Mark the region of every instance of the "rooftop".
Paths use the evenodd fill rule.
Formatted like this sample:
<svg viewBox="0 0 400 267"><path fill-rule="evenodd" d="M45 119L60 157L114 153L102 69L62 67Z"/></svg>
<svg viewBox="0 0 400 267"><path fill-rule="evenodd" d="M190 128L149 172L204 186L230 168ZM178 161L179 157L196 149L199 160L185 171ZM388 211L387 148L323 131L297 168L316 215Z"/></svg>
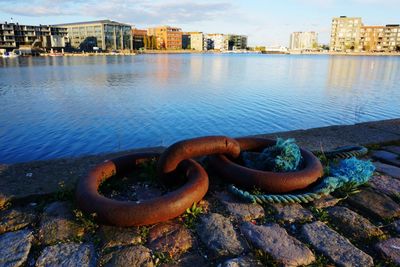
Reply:
<svg viewBox="0 0 400 267"><path fill-rule="evenodd" d="M76 22L72 23L56 24L51 26L71 26L75 25L90 24L118 24L120 25L133 26L125 23L122 23L110 20L96 20L94 21Z"/></svg>

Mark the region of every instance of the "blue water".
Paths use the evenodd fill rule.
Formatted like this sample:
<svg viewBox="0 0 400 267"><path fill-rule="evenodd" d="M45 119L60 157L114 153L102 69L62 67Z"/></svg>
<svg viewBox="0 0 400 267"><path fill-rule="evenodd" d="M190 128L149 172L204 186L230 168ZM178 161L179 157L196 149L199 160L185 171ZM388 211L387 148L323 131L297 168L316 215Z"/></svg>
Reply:
<svg viewBox="0 0 400 267"><path fill-rule="evenodd" d="M181 139L205 135L220 135L239 136L339 124L349 124L367 121L400 117L400 57L367 57L283 55L158 55L79 57L43 57L0 59L0 162L7 163L83 155L149 146L168 145Z"/></svg>

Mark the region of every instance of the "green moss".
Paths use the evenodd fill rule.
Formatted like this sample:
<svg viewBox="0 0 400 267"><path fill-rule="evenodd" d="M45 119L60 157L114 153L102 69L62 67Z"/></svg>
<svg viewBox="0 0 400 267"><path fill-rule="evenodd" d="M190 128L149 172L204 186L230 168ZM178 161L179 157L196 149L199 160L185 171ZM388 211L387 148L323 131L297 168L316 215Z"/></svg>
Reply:
<svg viewBox="0 0 400 267"><path fill-rule="evenodd" d="M186 209L186 211L182 216L184 225L188 228L193 230L194 229L197 222L198 218L203 212L202 208L197 206L197 204L195 203L193 203L192 207Z"/></svg>
<svg viewBox="0 0 400 267"><path fill-rule="evenodd" d="M153 252L153 259L156 266L159 266L163 264L171 264L175 263L175 262L169 253L163 252Z"/></svg>

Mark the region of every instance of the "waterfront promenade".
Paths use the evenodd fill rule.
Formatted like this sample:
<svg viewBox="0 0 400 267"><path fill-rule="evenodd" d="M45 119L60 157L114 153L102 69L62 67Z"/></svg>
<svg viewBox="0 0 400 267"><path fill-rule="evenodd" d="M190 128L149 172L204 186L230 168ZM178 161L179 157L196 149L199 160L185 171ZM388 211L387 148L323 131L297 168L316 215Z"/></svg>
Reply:
<svg viewBox="0 0 400 267"><path fill-rule="evenodd" d="M327 151L339 146L355 144L366 145L371 149L367 158L373 159L377 170L372 180L358 192L343 197L332 196L308 205L293 204L288 206L248 204L235 199L226 191L227 184L210 174L210 189L200 206L203 212L189 224L181 218L149 227L120 228L97 225L74 208L72 191L78 179L86 174L88 170L103 160L130 152L126 151L109 154L4 165L0 166L0 204L3 209L0 216L0 264L12 262L17 266L30 265L42 266L64 262L70 265L93 266L100 263L115 266L218 266L262 266L276 264L291 266L314 264L318 266L336 265L347 266L388 266L400 264L400 219L400 118L352 125L333 126L304 130L266 134L261 136L270 137L295 138L301 146L313 151ZM160 191L145 183L132 189L138 197L143 199L159 195ZM163 151L163 147L138 149L134 151Z"/></svg>

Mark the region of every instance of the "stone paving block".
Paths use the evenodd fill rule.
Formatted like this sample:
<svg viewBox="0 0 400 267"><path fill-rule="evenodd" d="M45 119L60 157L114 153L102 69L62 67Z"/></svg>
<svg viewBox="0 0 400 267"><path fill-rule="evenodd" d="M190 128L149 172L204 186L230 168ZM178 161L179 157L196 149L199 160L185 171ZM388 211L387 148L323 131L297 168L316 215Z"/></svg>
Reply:
<svg viewBox="0 0 400 267"><path fill-rule="evenodd" d="M142 243L143 241L137 227L119 227L104 225L99 226L98 234L102 240L102 244L103 248L109 248L119 246L136 245Z"/></svg>
<svg viewBox="0 0 400 267"><path fill-rule="evenodd" d="M0 266L9 267L13 267L24 266L31 248L33 237L32 232L28 230L19 230L21 231L11 232L0 235Z"/></svg>
<svg viewBox="0 0 400 267"><path fill-rule="evenodd" d="M336 198L330 195L328 195L326 196L321 198L314 201L311 205L314 207L318 209L330 207L335 206L341 199Z"/></svg>
<svg viewBox="0 0 400 267"><path fill-rule="evenodd" d="M400 265L400 238L393 238L380 242L376 245L377 250L385 257L389 259L395 263L395 264Z"/></svg>
<svg viewBox="0 0 400 267"><path fill-rule="evenodd" d="M225 192L220 193L216 194L216 196L231 214L237 218L245 221L249 221L251 220L260 218L264 216L265 214L263 207L261 205L254 203L246 203L242 201L236 199L231 195Z"/></svg>
<svg viewBox="0 0 400 267"><path fill-rule="evenodd" d="M400 194L400 180L392 178L392 177L385 175L374 175L371 180L370 178L369 184L370 184L372 188L389 196Z"/></svg>
<svg viewBox="0 0 400 267"><path fill-rule="evenodd" d="M311 250L307 246L288 234L285 229L276 224L272 224L259 226L249 223L244 223L240 228L248 241L256 247L262 250L266 253L272 256L274 260L286 266L296 266L309 264L315 261L315 257Z"/></svg>
<svg viewBox="0 0 400 267"><path fill-rule="evenodd" d="M151 255L151 251L147 248L141 245L136 246L130 246L124 247L115 251L113 251L103 256L100 260L100 266L109 267L129 267L133 266L144 267L151 267L155 266Z"/></svg>
<svg viewBox="0 0 400 267"><path fill-rule="evenodd" d="M298 203L294 203L294 204L287 205L281 204L272 204L270 205L273 210L277 213L275 216L276 219L285 221L286 222L305 221L309 221L313 219L313 215L311 211L303 207L299 204Z"/></svg>
<svg viewBox="0 0 400 267"><path fill-rule="evenodd" d="M264 265L252 255L247 255L227 260L221 265L218 266L220 267L263 267Z"/></svg>
<svg viewBox="0 0 400 267"><path fill-rule="evenodd" d="M383 149L390 152L394 153L398 155L400 155L400 146L386 146L381 149Z"/></svg>
<svg viewBox="0 0 400 267"><path fill-rule="evenodd" d="M400 167L400 162L399 155L386 151L382 150L372 151L372 158L380 161L384 163Z"/></svg>
<svg viewBox="0 0 400 267"><path fill-rule="evenodd" d="M395 166L379 162L373 162L374 166L376 167L376 171L386 174L394 178L399 179L400 179L400 168Z"/></svg>
<svg viewBox="0 0 400 267"><path fill-rule="evenodd" d="M93 267L96 265L95 256L94 246L92 244L68 243L62 243L44 248L36 262L36 267L54 266L71 267L79 266L86 267Z"/></svg>
<svg viewBox="0 0 400 267"><path fill-rule="evenodd" d="M219 214L215 213L211 213L201 217L201 221L197 228L197 232L202 242L212 251L219 256L235 256L240 254L245 250L239 239L237 234L234 229L232 224L229 219Z"/></svg>
<svg viewBox="0 0 400 267"><path fill-rule="evenodd" d="M84 232L84 228L75 221L71 209L71 205L67 202L55 202L48 205L45 209L41 219L38 233L39 241L43 244L49 245L58 242L65 242L70 241L78 237L83 236Z"/></svg>
<svg viewBox="0 0 400 267"><path fill-rule="evenodd" d="M376 219L388 219L395 218L400 216L400 206L389 197L383 194L380 194L371 189L366 189L359 193L350 196L347 200L348 203L363 213L368 217Z"/></svg>
<svg viewBox="0 0 400 267"><path fill-rule="evenodd" d="M374 225L368 220L355 212L345 207L339 206L328 208L328 212L330 216L331 223L338 227L341 231L354 238L360 240L368 240L372 237L376 237L381 236L384 234L379 228Z"/></svg>
<svg viewBox="0 0 400 267"><path fill-rule="evenodd" d="M333 230L323 223L318 221L312 223L303 225L302 230L302 234L307 242L311 244L316 250L323 254L339 266L357 266L362 267L373 266L373 261L372 257L368 255L350 243L350 241Z"/></svg>
<svg viewBox="0 0 400 267"><path fill-rule="evenodd" d="M173 222L164 222L156 225L149 230L148 247L154 251L168 253L171 257L176 258L188 250L192 247L194 243L194 239L190 231L186 227L181 224Z"/></svg>
<svg viewBox="0 0 400 267"><path fill-rule="evenodd" d="M32 211L31 210L11 209L12 210L7 210L0 212L0 234L5 233L3 232L15 231L26 227L33 224L36 218L36 214Z"/></svg>

